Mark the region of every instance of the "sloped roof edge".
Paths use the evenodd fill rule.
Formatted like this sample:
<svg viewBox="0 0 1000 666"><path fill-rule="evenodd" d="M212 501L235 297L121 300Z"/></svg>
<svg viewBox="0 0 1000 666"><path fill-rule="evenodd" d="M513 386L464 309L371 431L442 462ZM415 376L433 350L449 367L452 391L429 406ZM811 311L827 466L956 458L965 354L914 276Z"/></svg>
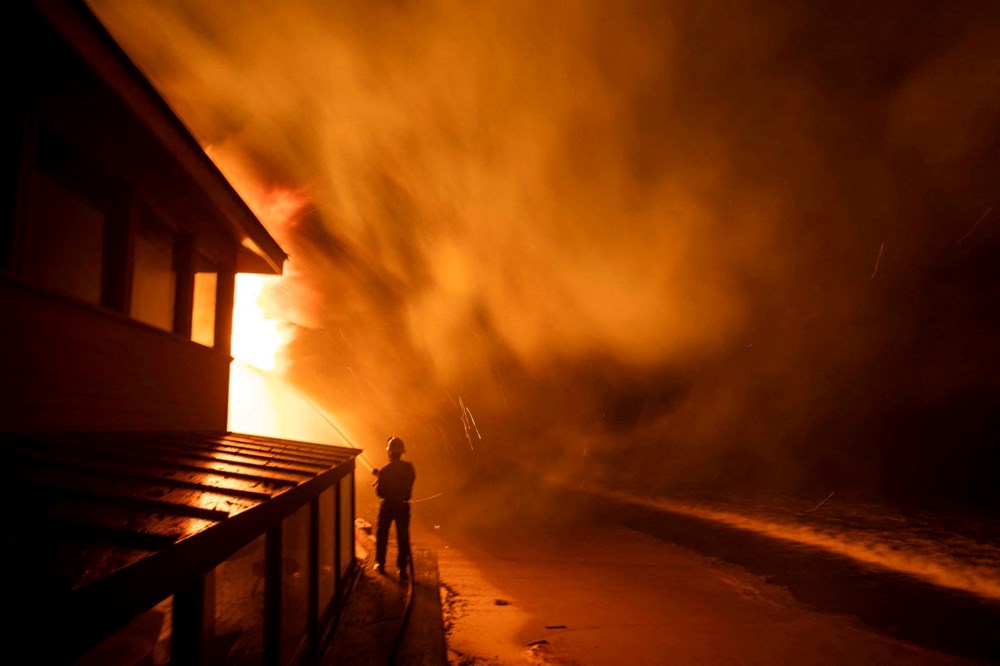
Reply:
<svg viewBox="0 0 1000 666"><path fill-rule="evenodd" d="M32 0L34 4L50 24L144 124L169 153L198 183L229 225L234 235L244 247L252 248L274 273L281 273L287 255L197 141L189 129L117 42L89 7L81 0Z"/></svg>

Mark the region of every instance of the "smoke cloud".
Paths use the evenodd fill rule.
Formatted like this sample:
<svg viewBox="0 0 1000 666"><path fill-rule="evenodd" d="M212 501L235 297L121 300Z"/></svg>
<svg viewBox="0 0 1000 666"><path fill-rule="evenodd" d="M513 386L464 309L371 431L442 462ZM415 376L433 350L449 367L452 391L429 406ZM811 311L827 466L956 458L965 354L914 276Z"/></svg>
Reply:
<svg viewBox="0 0 1000 666"><path fill-rule="evenodd" d="M269 293L268 305L291 330L279 372L344 422L362 445L377 452L389 434L402 435L431 489L467 482L483 484L504 460L556 472L563 477L639 489L852 487L877 492L975 493L987 488L982 467L999 427L998 316L1000 241L1000 7L994 2L699 3L657 2L233 2L91 0L91 6L188 125L291 256L286 273Z"/></svg>

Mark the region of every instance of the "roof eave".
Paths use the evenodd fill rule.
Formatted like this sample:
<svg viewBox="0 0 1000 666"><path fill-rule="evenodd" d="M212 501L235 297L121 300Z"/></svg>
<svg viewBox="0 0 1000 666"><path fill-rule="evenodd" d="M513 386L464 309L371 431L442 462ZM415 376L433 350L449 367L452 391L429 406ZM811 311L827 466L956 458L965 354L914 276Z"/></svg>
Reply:
<svg viewBox="0 0 1000 666"><path fill-rule="evenodd" d="M227 224L241 246L259 257L259 262L245 257L242 263L256 267L251 272L272 272L279 275L288 256L200 145L187 127L115 40L92 11L82 2L75 0L33 0L35 5L72 48L87 62L156 138L168 152L198 183Z"/></svg>

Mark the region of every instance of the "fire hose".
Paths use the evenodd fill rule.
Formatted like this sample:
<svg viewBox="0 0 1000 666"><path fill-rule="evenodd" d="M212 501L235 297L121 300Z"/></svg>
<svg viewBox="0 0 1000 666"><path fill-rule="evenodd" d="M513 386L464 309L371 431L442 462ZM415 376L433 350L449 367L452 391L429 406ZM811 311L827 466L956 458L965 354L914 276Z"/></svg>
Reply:
<svg viewBox="0 0 1000 666"><path fill-rule="evenodd" d="M412 551L407 554L407 563L406 568L409 575L407 577L407 587L404 599L404 609L400 624L393 639L388 659L388 666L394 666L398 657L400 647L411 617L412 613L414 594L414 584L415 573L412 560Z"/></svg>

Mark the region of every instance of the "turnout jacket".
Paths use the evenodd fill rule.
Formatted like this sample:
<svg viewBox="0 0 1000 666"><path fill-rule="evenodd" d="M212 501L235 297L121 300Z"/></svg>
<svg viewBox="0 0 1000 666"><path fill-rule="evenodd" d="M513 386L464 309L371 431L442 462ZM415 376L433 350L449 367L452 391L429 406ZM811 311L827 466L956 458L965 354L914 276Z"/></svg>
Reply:
<svg viewBox="0 0 1000 666"><path fill-rule="evenodd" d="M392 502L404 502L411 499L412 489L416 477L414 465L410 461L397 460L389 463L379 471L376 483L376 494L384 500Z"/></svg>

